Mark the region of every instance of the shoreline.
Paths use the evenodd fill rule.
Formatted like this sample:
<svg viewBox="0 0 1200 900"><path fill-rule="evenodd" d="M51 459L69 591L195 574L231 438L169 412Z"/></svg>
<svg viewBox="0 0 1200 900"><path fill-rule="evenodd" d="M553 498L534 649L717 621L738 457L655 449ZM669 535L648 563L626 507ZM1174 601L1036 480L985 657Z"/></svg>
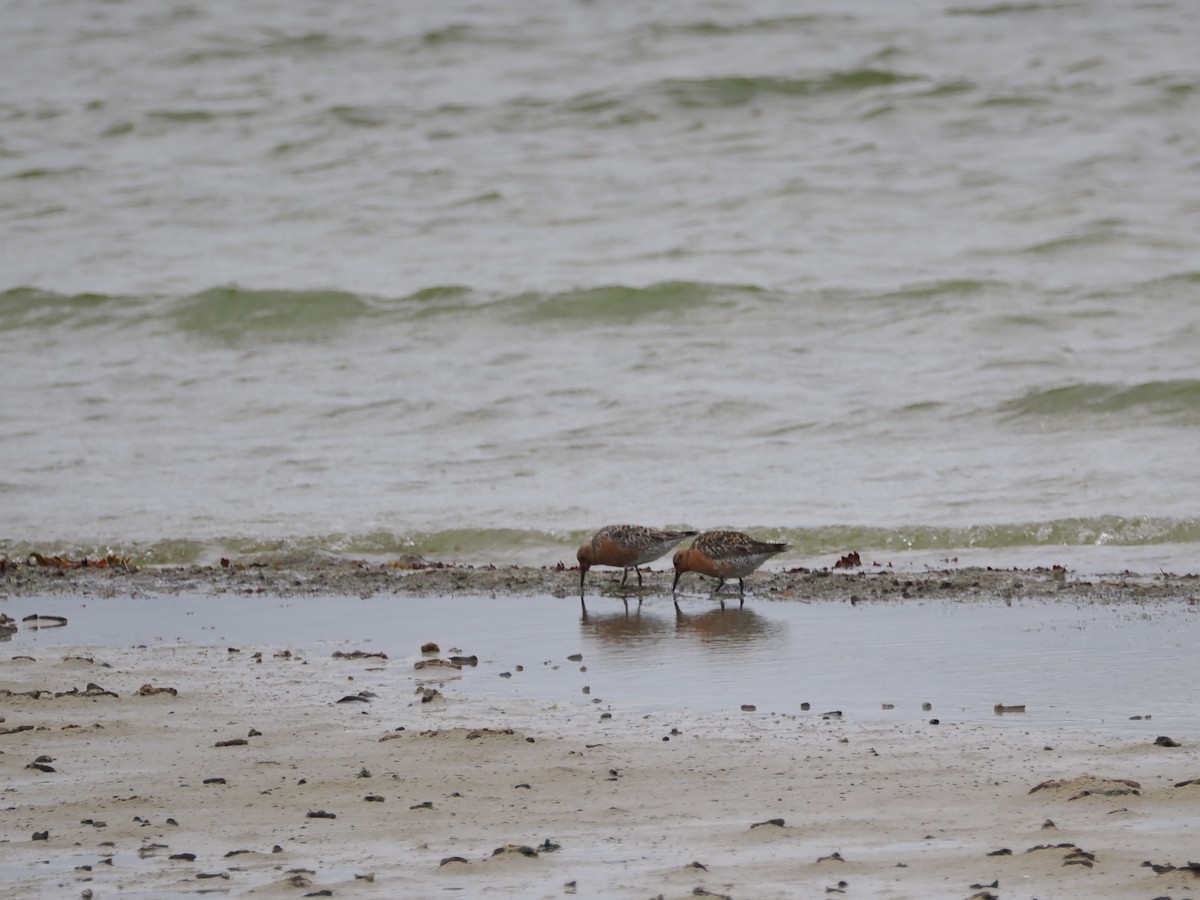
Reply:
<svg viewBox="0 0 1200 900"><path fill-rule="evenodd" d="M454 594L504 595L538 593L561 597L579 596L579 579L577 567L461 565L410 558L381 562L313 554L300 556L258 557L212 566L132 566L120 560L78 561L42 558L43 562L0 560L0 595L19 597L39 595L145 593L160 594L244 592L288 596L320 595L343 596ZM1006 568L968 566L954 567L759 570L746 578L746 600L857 602L938 598L951 600L1035 598L1104 603L1200 599L1200 574L1185 574L1124 572L1080 578L1062 567ZM585 596L646 597L671 595L672 570L668 568L643 568L643 586L619 586L619 570L593 569L588 575ZM711 595L712 580L689 573L680 586L680 595ZM728 584L719 595L726 602L739 596Z"/></svg>

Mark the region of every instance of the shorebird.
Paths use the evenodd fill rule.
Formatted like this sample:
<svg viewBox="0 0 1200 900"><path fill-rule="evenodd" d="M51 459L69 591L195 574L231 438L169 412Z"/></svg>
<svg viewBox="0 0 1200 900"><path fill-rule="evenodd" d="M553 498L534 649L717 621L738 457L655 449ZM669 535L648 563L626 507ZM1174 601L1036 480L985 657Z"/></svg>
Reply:
<svg viewBox="0 0 1200 900"><path fill-rule="evenodd" d="M682 574L692 571L719 579L715 591L720 591L726 579L738 578L739 594L744 605L744 587L743 578L761 566L768 558L787 549L788 544L757 541L744 533L727 531L711 531L701 534L688 548L677 551L673 558L675 574L672 590L674 595Z"/></svg>
<svg viewBox="0 0 1200 900"><path fill-rule="evenodd" d="M584 593L585 577L589 568L596 565L620 567L624 570L620 584L624 587L630 567L634 569L641 587L642 581L639 567L660 558L682 541L698 533L694 531L663 531L636 525L611 525L600 528L590 540L581 545L577 552L580 574L581 600Z"/></svg>

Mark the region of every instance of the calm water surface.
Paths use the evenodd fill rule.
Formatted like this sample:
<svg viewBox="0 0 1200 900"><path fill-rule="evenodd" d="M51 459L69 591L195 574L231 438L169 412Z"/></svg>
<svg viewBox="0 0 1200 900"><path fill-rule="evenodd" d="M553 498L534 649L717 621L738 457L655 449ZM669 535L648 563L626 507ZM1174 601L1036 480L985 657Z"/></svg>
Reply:
<svg viewBox="0 0 1200 900"><path fill-rule="evenodd" d="M384 672L365 676L377 691L411 690L412 665L426 640L479 656L479 665L446 682L447 697L531 698L631 713L738 712L743 704L757 705L757 714L818 715L836 708L851 721L954 722L1000 721L1012 726L1074 725L1150 734L1200 733L1200 713L1192 689L1200 672L1194 650L1200 624L1200 607L1179 604L1102 606L1023 603L812 604L750 600L742 610L696 597L682 599L679 610L661 598L625 610L616 598L592 598L583 613L577 601L546 597L308 598L183 597L109 599L21 598L9 614L52 613L69 617L68 626L37 631L23 629L3 647L6 654L70 654L74 647L102 659L105 647L194 645L271 650L286 648L310 657L357 649L388 654ZM995 715L996 703L1027 706L1022 715Z"/></svg>

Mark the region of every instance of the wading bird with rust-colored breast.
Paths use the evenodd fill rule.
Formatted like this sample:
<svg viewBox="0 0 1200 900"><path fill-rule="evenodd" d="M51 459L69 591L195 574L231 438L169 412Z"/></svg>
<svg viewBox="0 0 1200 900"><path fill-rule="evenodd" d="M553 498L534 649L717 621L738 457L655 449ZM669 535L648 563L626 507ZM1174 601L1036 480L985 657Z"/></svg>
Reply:
<svg viewBox="0 0 1200 900"><path fill-rule="evenodd" d="M579 563L581 598L583 597L587 571L593 566L599 565L623 568L623 574L620 584L624 587L630 567L634 569L641 587L642 579L639 567L647 564L663 556L682 541L699 533L695 531L665 531L637 525L610 525L600 529L577 550L577 559Z"/></svg>
<svg viewBox="0 0 1200 900"><path fill-rule="evenodd" d="M759 568L767 559L787 549L788 544L759 541L743 533L728 531L710 531L702 534L687 548L677 551L673 558L675 572L672 593L677 589L681 576L689 571L717 578L718 582L714 592L719 592L726 579L738 578L739 594L744 605L744 577Z"/></svg>

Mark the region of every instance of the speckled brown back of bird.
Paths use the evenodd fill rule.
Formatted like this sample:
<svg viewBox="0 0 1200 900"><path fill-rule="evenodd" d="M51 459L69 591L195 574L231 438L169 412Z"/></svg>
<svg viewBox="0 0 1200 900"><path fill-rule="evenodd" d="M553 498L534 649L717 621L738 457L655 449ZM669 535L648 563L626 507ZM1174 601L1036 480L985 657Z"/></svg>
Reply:
<svg viewBox="0 0 1200 900"><path fill-rule="evenodd" d="M610 525L599 529L590 540L581 545L577 553L580 571L581 597L583 592L586 574L589 568L598 565L617 567L624 569L621 584L624 585L630 568L634 568L640 586L642 582L639 567L660 558L682 541L698 533L694 531L665 531L638 525Z"/></svg>
<svg viewBox="0 0 1200 900"><path fill-rule="evenodd" d="M674 556L675 577L673 585L673 592L677 587L681 576L688 571L718 578L718 592L726 579L738 578L740 593L744 591L743 578L761 566L767 559L787 549L788 544L759 541L741 532L723 531L710 531L702 534L687 548L677 551Z"/></svg>

